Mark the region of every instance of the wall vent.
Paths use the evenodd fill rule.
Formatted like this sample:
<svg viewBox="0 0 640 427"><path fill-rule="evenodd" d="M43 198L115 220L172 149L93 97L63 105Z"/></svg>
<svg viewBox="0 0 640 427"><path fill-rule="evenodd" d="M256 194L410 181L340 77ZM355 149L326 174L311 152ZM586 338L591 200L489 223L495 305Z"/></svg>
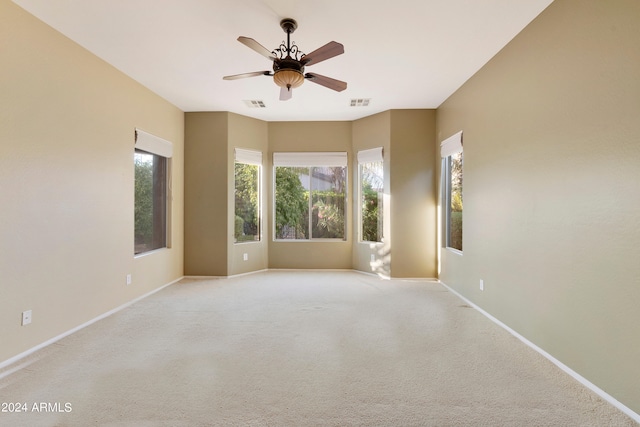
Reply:
<svg viewBox="0 0 640 427"><path fill-rule="evenodd" d="M370 101L370 99L368 98L358 98L356 99L351 99L350 104L351 107L365 107L369 105Z"/></svg>
<svg viewBox="0 0 640 427"><path fill-rule="evenodd" d="M244 100L244 103L250 108L266 108L264 101L260 100Z"/></svg>

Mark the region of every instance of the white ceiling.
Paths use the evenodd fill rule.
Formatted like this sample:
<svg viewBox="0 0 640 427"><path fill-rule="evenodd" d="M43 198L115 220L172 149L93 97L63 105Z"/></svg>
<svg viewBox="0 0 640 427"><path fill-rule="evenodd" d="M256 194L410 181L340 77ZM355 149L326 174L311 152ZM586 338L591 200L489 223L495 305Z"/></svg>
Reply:
<svg viewBox="0 0 640 427"><path fill-rule="evenodd" d="M546 7L553 0L194 0L13 0L20 6L184 111L228 111L268 121L323 120L352 120L390 109L436 108L478 70ZM340 93L307 81L294 91L291 101L278 101L279 89L270 77L263 76L224 82L222 76L271 69L270 61L237 41L237 36L251 37L270 50L277 48L287 36L278 24L283 17L295 18L299 29L291 36L302 52L308 53L334 39L346 46L344 54L307 68L307 72L314 72L348 82L348 88ZM369 107L349 107L352 98L371 98ZM248 108L243 100L263 100L267 108Z"/></svg>

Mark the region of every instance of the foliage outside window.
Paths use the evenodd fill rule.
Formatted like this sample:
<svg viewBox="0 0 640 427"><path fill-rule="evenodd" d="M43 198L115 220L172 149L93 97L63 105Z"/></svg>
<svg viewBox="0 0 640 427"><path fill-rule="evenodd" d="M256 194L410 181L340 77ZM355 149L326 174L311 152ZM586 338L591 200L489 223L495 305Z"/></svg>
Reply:
<svg viewBox="0 0 640 427"><path fill-rule="evenodd" d="M275 166L275 239L345 239L346 167L340 166L331 167L325 166L302 167L294 166Z"/></svg>
<svg viewBox="0 0 640 427"><path fill-rule="evenodd" d="M260 216L259 193L259 184L260 166L252 164L248 164L237 162L235 164L235 228L234 232L235 242L239 242L260 241Z"/></svg>
<svg viewBox="0 0 640 427"><path fill-rule="evenodd" d="M446 214L446 246L462 251L463 243L462 239L463 211L463 152L457 152L445 158L446 184L446 199L445 204L447 209Z"/></svg>
<svg viewBox="0 0 640 427"><path fill-rule="evenodd" d="M136 149L134 155L135 177L134 220L135 245L134 252L138 254L167 246L167 178L168 160L164 157Z"/></svg>
<svg viewBox="0 0 640 427"><path fill-rule="evenodd" d="M360 183L360 210L361 240L367 242L381 242L383 237L382 233L383 229L382 223L383 211L383 161L372 162L360 163L359 167Z"/></svg>

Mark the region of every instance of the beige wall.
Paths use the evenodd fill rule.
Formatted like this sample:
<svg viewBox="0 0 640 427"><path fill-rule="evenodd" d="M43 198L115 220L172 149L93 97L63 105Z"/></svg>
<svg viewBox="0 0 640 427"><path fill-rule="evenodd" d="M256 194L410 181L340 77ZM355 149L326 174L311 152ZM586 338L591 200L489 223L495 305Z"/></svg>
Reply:
<svg viewBox="0 0 640 427"><path fill-rule="evenodd" d="M464 250L462 256L443 249L440 279L633 410L640 413L640 330L640 261L640 119L640 3L636 0L557 0L501 52L438 109L437 119L439 140L464 129ZM484 291L479 290L479 279L484 279Z"/></svg>
<svg viewBox="0 0 640 427"><path fill-rule="evenodd" d="M390 205L391 237L391 276L409 278L436 278L436 207L437 197L435 173L435 110L391 110L390 186L391 201Z"/></svg>
<svg viewBox="0 0 640 427"><path fill-rule="evenodd" d="M351 142L352 126L351 122L270 122L268 126L269 130L269 153L267 165L270 171L274 152L335 151L347 152L350 163L352 159ZM312 269L351 269L352 247L352 236L350 232L352 228L352 204L348 202L345 216L347 221L347 237L346 241L316 242L293 241L288 242L269 240L269 268ZM349 193L347 197L351 200L352 180L351 175L348 183ZM271 173L269 189L270 195L273 191L273 176ZM274 206L270 197L269 213L273 213ZM273 228L272 219L268 226Z"/></svg>
<svg viewBox="0 0 640 427"><path fill-rule="evenodd" d="M185 114L185 164L189 166L185 170L185 257L184 274L191 276L228 276L227 258L228 254L227 240L230 232L227 228L228 200L228 188L227 184L229 169L228 138L229 112L196 112Z"/></svg>
<svg viewBox="0 0 640 427"><path fill-rule="evenodd" d="M436 277L436 253L435 214L436 196L434 176L435 112L431 110L394 110L351 122L265 122L231 113L186 113L185 150L187 169L186 173L185 274L195 276L227 276L270 268L303 269L355 269L393 277ZM271 235L273 224L273 177L272 160L274 152L310 152L315 151L346 151L350 164L347 211L347 239L343 241L273 241ZM263 151L263 238L261 242L233 244L234 194L233 157L235 147ZM357 202L357 162L354 155L358 150L381 146L385 149L385 182L387 190L385 208L385 244L359 243L355 226L357 219L354 207ZM393 246L393 269L391 259L393 237L398 243ZM248 254L248 260L244 262L243 254ZM396 156L392 162L392 151ZM371 262L372 253L376 260Z"/></svg>
<svg viewBox="0 0 640 427"><path fill-rule="evenodd" d="M360 271L377 274L386 277L391 277L390 238L391 234L390 221L390 183L391 111L386 111L354 121L352 128L353 159L352 163L353 189L352 197L354 209L354 226L352 231L353 247L352 268ZM359 213L357 207L358 199L357 188L358 170L357 155L358 151L370 149L382 146L384 159L383 164L384 184L383 207L383 242L378 243L364 242L359 241L358 219Z"/></svg>
<svg viewBox="0 0 640 427"><path fill-rule="evenodd" d="M383 146L384 156L385 195L383 201L383 243L358 242L358 230L353 230L354 247L353 252L353 268L362 271L375 273L387 277L410 278L437 278L436 209L437 199L435 161L435 110L392 110L353 121L353 150L355 158L358 151ZM358 178L358 159L354 159L352 170L355 182ZM358 212L355 208L353 224L357 224ZM354 206L357 202L357 194L353 194ZM357 183L353 188L357 192Z"/></svg>
<svg viewBox="0 0 640 427"><path fill-rule="evenodd" d="M267 208L268 196L269 168L263 166L267 163L268 151L268 123L263 121L231 113L229 119L228 160L229 164L228 183L228 219L227 224L228 240L228 275L235 275L255 271L263 270L268 268L268 243L270 236L270 212ZM260 242L234 243L235 195L234 153L235 147L263 152L263 165L261 169L261 189L260 193L262 217L262 234ZM244 261L244 253L248 259Z"/></svg>
<svg viewBox="0 0 640 427"><path fill-rule="evenodd" d="M35 18L11 2L1 1L0 10L0 207L0 362L7 360L133 299L181 277L183 270L183 113L179 110ZM134 173L133 166L134 132L136 126L174 143L171 247L134 259L133 236ZM33 310L33 324L21 326L21 311ZM132 274L133 284L126 286L126 274Z"/></svg>
<svg viewBox="0 0 640 427"><path fill-rule="evenodd" d="M191 276L229 276L266 269L268 257L266 242L269 236L264 229L270 218L267 208L266 191L268 184L267 168L262 168L263 239L259 242L234 244L235 197L234 158L235 148L241 148L262 151L265 158L267 157L268 135L266 122L227 112L194 112L185 114L185 161L188 166L185 173L185 274ZM242 256L246 253L249 258L246 262Z"/></svg>

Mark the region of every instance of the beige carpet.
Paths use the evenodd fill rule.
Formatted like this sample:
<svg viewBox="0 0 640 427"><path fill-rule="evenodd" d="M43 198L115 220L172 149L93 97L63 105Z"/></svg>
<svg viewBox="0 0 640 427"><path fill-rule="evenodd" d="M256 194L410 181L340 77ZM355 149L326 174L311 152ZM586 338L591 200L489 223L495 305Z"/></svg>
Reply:
<svg viewBox="0 0 640 427"><path fill-rule="evenodd" d="M294 272L272 271L230 279L181 281L21 361L26 367L0 380L0 402L27 402L28 413L0 413L1 426L470 426L634 426L634 422L435 282L384 280L353 272ZM32 412L33 404L49 403L48 409L71 412Z"/></svg>

